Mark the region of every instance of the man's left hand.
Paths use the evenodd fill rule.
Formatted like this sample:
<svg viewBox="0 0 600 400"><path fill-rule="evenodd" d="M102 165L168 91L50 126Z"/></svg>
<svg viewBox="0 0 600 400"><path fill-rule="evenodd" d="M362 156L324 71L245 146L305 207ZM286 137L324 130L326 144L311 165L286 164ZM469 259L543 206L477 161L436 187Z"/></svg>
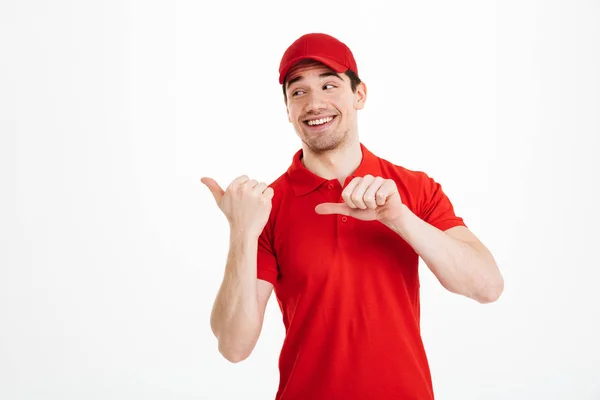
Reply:
<svg viewBox="0 0 600 400"><path fill-rule="evenodd" d="M365 221L370 221L377 220L391 228L399 223L404 210L404 206L395 183L392 179L385 179L381 177L374 177L371 175L365 175L367 176L354 178L344 189L342 193L343 202L339 203L321 203L316 206L315 211L319 214L341 214Z"/></svg>

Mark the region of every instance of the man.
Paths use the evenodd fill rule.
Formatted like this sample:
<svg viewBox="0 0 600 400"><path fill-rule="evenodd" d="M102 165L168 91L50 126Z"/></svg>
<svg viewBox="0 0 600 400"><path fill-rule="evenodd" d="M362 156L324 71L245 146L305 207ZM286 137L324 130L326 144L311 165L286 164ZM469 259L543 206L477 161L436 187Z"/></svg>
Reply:
<svg viewBox="0 0 600 400"><path fill-rule="evenodd" d="M294 155L289 169L270 185L242 176L237 178L224 190L211 178L202 178L230 223L230 248L223 281L213 307L211 325L223 357L237 363L250 355L260 335L266 305L274 288L282 312L286 334L279 361L280 382L276 400L342 399L347 400L434 399L429 367L420 334L418 259L419 255L445 288L483 303L495 301L503 290L503 279L491 254L456 215L441 186L423 172L409 170L373 155L358 139L357 112L364 107L367 95L366 84L359 79L354 55L345 44L326 34L307 34L295 41L284 53L279 70L288 117L302 142L302 148Z"/></svg>

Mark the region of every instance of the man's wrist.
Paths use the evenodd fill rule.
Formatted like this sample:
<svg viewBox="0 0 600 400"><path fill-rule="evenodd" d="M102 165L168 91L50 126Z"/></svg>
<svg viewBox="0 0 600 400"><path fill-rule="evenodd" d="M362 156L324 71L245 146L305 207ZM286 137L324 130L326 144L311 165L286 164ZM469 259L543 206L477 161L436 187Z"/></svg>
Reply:
<svg viewBox="0 0 600 400"><path fill-rule="evenodd" d="M412 214L414 215L410 209L403 203L402 203L399 210L398 215L388 226L396 233L403 237L406 231L407 227L407 223Z"/></svg>
<svg viewBox="0 0 600 400"><path fill-rule="evenodd" d="M250 231L245 229L239 229L232 226L230 232L230 244L241 246L243 248L251 247L256 244L260 235L255 232Z"/></svg>

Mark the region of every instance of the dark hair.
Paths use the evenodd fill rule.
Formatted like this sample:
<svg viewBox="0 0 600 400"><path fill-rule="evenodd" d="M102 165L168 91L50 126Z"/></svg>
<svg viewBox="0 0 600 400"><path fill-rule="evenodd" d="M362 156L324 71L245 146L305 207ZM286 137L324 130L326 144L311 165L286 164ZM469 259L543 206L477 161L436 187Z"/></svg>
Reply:
<svg viewBox="0 0 600 400"><path fill-rule="evenodd" d="M362 81L361 80L352 70L349 69L345 71L345 75L349 77L351 86L351 90L355 93L358 86ZM284 79L282 86L283 93L285 101L287 102L286 83L288 82Z"/></svg>

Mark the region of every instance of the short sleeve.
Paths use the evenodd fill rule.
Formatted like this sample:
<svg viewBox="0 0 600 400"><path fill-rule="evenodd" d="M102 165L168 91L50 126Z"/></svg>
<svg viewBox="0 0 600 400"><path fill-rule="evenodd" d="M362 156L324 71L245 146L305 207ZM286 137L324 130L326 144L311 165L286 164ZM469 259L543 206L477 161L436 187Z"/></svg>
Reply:
<svg viewBox="0 0 600 400"><path fill-rule="evenodd" d="M257 278L271 283L275 286L277 282L278 274L277 262L270 234L270 224L267 223L261 234L258 241L257 262Z"/></svg>
<svg viewBox="0 0 600 400"><path fill-rule="evenodd" d="M421 219L443 231L456 226L467 226L462 218L455 215L454 208L449 199L443 191L441 185L425 173L421 173L421 188L418 201L419 207L419 213L418 215Z"/></svg>

